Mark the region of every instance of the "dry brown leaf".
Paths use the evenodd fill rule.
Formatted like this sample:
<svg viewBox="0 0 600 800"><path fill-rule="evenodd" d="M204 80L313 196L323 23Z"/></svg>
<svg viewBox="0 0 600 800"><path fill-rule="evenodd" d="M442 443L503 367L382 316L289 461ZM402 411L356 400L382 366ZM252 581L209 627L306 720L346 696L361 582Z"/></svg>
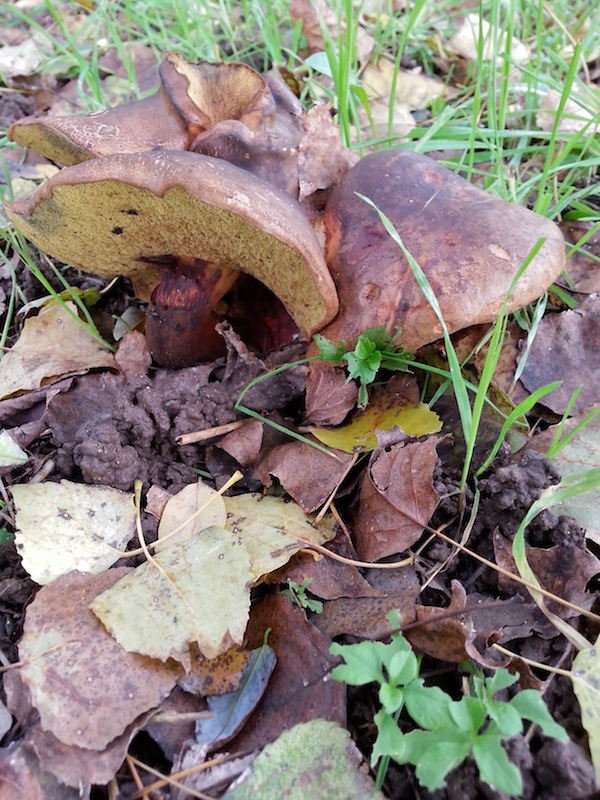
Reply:
<svg viewBox="0 0 600 800"><path fill-rule="evenodd" d="M263 439L264 423L254 419L244 421L244 423L241 427L223 437L218 443L218 447L230 455L242 467L247 467L254 463L260 452Z"/></svg>
<svg viewBox="0 0 600 800"><path fill-rule="evenodd" d="M122 734L100 750L85 749L63 743L48 731L44 731L39 725L34 726L28 733L26 740L39 757L41 766L68 787L79 787L86 784L107 784L112 780L125 758L132 739L142 728L152 712L147 712L128 725Z"/></svg>
<svg viewBox="0 0 600 800"><path fill-rule="evenodd" d="M437 464L436 437L430 437L423 442L410 442L376 450L362 479L359 508L354 527L355 546L361 560L374 562L391 555L404 552L420 538L438 503L438 498L433 485L433 473Z"/></svg>
<svg viewBox="0 0 600 800"><path fill-rule="evenodd" d="M596 230L586 242L584 247L571 256L567 261L566 268L569 277L573 284L576 292L591 294L600 292L600 270L598 260L600 256L600 231ZM568 244L577 244L584 235L588 234L595 222L582 220L566 220L561 223L561 228ZM568 286L561 278L561 285Z"/></svg>
<svg viewBox="0 0 600 800"><path fill-rule="evenodd" d="M358 155L342 145L339 129L334 122L328 108L322 105L318 105L311 108L302 118L303 134L299 147L298 160L299 184L299 200L304 199L318 190L328 189L337 183L346 172L359 160Z"/></svg>
<svg viewBox="0 0 600 800"><path fill-rule="evenodd" d="M229 747L233 752L260 748L294 725L318 717L345 724L345 686L337 682L324 680L335 662L329 651L331 641L305 619L304 612L293 606L289 598L282 596L269 596L253 608L248 629L246 646L250 649L263 646L266 629L271 629L267 641L277 656L277 664L270 678L268 691L242 731Z"/></svg>
<svg viewBox="0 0 600 800"><path fill-rule="evenodd" d="M399 609L403 626L412 623L415 619L416 602L420 592L420 584L414 564L394 570L369 569L365 574L365 578L378 594L374 597L342 598L325 603L323 613L314 619L314 624L332 639L343 634L374 640L389 636L391 627L386 615L391 611Z"/></svg>
<svg viewBox="0 0 600 800"><path fill-rule="evenodd" d="M236 646L213 659L207 659L199 652L193 654L191 667L179 684L185 691L198 695L215 696L227 694L238 690L247 665L251 655L250 651Z"/></svg>
<svg viewBox="0 0 600 800"><path fill-rule="evenodd" d="M302 25L302 32L307 41L308 48L311 53L320 52L325 50L321 27L321 21L326 26L330 33L335 39L338 33L338 25L337 16L325 0L292 0L289 7L290 18L295 22L301 19Z"/></svg>
<svg viewBox="0 0 600 800"><path fill-rule="evenodd" d="M158 705L174 686L180 671L179 667L127 652L114 640L88 608L95 597L131 571L127 568L117 568L97 575L71 573L40 589L27 611L23 636L19 644L19 655L24 664L20 674L30 690L33 704L39 712L42 726L65 744L93 750L102 750L125 730L140 714Z"/></svg>
<svg viewBox="0 0 600 800"><path fill-rule="evenodd" d="M562 380L562 385L543 398L543 404L557 414L562 415L573 392L578 386L582 387L571 413L577 413L596 404L600 395L600 297L591 294L575 309L545 316L540 323L520 380L530 393L552 381Z"/></svg>
<svg viewBox="0 0 600 800"><path fill-rule="evenodd" d="M81 787L81 791L74 789L70 790L66 787L41 770L38 759L22 741L15 741L3 748L0 754L0 800L88 800L90 795L90 787Z"/></svg>
<svg viewBox="0 0 600 800"><path fill-rule="evenodd" d="M330 456L308 444L296 441L274 447L264 453L258 460L254 468L254 475L266 486L272 486L271 476L277 478L285 490L305 512L309 513L321 507L339 482L352 458L351 454L333 450L335 457Z"/></svg>
<svg viewBox="0 0 600 800"><path fill-rule="evenodd" d="M446 616L452 613L464 608L467 595L463 586L457 581L453 581L450 605L446 608L423 606L416 606L416 622L421 624L410 628L405 634L411 645L422 652L442 661L458 663L469 658L465 648L465 642L472 637L472 623L462 615Z"/></svg>
<svg viewBox="0 0 600 800"><path fill-rule="evenodd" d="M375 597L381 594L365 580L356 567L325 556L315 561L314 553L300 552L285 566L268 577L268 583L293 581L301 586L305 580L310 579L308 587L310 593L322 599L330 600L345 597ZM358 558L346 534L340 531L335 538L327 544L327 550L348 559L357 560Z"/></svg>
<svg viewBox="0 0 600 800"><path fill-rule="evenodd" d="M354 381L348 382L344 371L324 363L316 363L311 366L311 379L306 388L306 416L308 421L315 425L324 426L341 424L356 405L358 393L358 388Z"/></svg>
<svg viewBox="0 0 600 800"><path fill-rule="evenodd" d="M542 587L568 602L585 609L590 609L596 598L594 593L586 590L587 583L596 575L600 574L600 560L585 548L576 546L567 540L565 543L548 548L528 547L526 555L530 566ZM518 574L512 554L512 548L509 541L496 531L494 535L494 550L497 564L513 574ZM580 617L579 611L547 599L547 608L560 618L566 620ZM499 575L498 582L499 589L508 594L518 593L527 600L529 596L527 588Z"/></svg>

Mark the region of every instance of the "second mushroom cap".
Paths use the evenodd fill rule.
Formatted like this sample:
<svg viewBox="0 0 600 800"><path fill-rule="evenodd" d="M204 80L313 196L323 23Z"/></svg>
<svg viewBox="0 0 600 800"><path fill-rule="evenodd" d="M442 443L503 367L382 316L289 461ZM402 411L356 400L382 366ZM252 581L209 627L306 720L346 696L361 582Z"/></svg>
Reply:
<svg viewBox="0 0 600 800"><path fill-rule="evenodd" d="M450 333L480 323L493 321L499 314L516 273L540 238L546 241L512 292L507 308L509 313L537 299L562 272L565 263L563 235L553 222L521 206L503 201L465 181L428 157L401 149L370 154L353 167L334 188L326 207L325 219L327 234L326 256L341 299L338 317L322 332L331 341L345 340L349 346L362 331L382 324L391 333L401 327L401 344L412 351L443 336L441 326L419 286L399 246L386 231L376 211L357 195L366 196L387 216L407 248L423 270L435 294Z"/></svg>

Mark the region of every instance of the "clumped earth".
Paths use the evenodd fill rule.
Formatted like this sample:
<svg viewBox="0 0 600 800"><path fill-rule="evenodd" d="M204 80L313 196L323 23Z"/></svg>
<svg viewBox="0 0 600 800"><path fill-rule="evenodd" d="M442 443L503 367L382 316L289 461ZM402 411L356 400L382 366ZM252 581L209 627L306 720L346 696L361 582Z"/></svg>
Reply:
<svg viewBox="0 0 600 800"><path fill-rule="evenodd" d="M154 366L143 334L132 332L119 342L115 371L91 371L0 402L0 425L13 430L31 456L28 466L4 471L6 484L26 482L41 470L54 483L62 479L130 491L136 479L174 494L207 472L218 489L239 468L244 476L232 492L264 492L274 483L275 494L291 494L304 510L315 511L322 502L314 499L325 484L324 500L341 480L336 503L341 528L329 548L350 558L357 558L348 529L360 526L360 505L365 497L366 474L380 457L395 456L406 441L384 438L369 463L364 455L352 464L347 453L335 472L328 459L294 442L294 471L317 486L295 494L294 483L273 455L291 446L289 438L261 420L250 420L234 406L248 384L282 365L304 358L310 343L296 335L280 344L234 317L218 324L227 353L211 362L175 370ZM252 592L253 608L247 636L248 647L259 647L267 625L273 629L270 640L279 661L259 710L221 749L240 755L265 744L281 730L317 712L348 726L367 761L374 739L373 715L378 698L372 686L349 689L347 703L342 685L322 681L334 664L327 651L332 639L387 638L386 612L400 607L405 635L424 659L421 673L458 698L462 690L457 663L471 659L489 670L509 663L492 645L501 643L522 657L569 669L573 651L523 587L461 552L445 539L421 536L424 525L410 545L415 562L398 572L326 564L303 552ZM578 707L569 678L556 676L546 679L517 658L512 666L520 672L521 687L544 688L544 698L554 718L566 728L571 740L567 745L545 738L535 729L506 743L510 758L522 770L525 798L575 800L593 795L594 777ZM514 574L511 543L525 514L544 489L560 482L559 470L536 449L535 437L515 455L505 445L480 483L480 506L466 545L477 554ZM574 518L543 511L527 529L528 559L543 586L587 611L596 605L599 562L587 547L585 531ZM429 526L459 540L474 499L468 494L462 508L457 495L463 451L452 408L448 405L429 480L437 497ZM0 545L0 650L9 662L17 661L25 609L38 590L21 565L14 543ZM244 395L244 405L267 420L303 431L308 368L301 364L257 383ZM389 797L498 799L506 797L480 781L474 763L468 761L450 774L446 788L432 793L418 786L412 769L390 765L384 788ZM129 752L164 773L183 767L185 749L195 731L192 723L180 722L170 728L143 720ZM281 592L288 580L301 581L311 577L310 591L324 603L323 614L300 612ZM99 325L135 303L130 285L123 280L93 310ZM173 691L167 705L179 711L206 711L206 699L189 681ZM237 433L228 442L220 433L205 441L181 445L179 437L241 420L247 439ZM311 643L310 681L303 673L293 689L282 687L286 674L299 669L295 638ZM23 700L21 712L3 747L18 743L37 722L35 710ZM549 608L594 641L598 631L574 610L550 603ZM2 99L0 118L8 124L32 109L17 95ZM17 276L29 299L44 294L21 265ZM142 510L144 539L153 542L159 523L154 515ZM118 774L120 793L126 798L138 789L125 767ZM94 278L66 272L70 284L85 289L98 284ZM10 678L6 692L16 703L18 678ZM303 689L318 687L326 695L304 695L298 687L303 680ZM108 797L106 788L87 787L93 798ZM404 549L386 551L382 558L398 559ZM540 411L540 421L545 428L554 418ZM5 275L0 286L8 297L11 283ZM390 499L391 528L398 510ZM344 415L355 405L355 391ZM63 288L47 273L56 289ZM130 550L141 543L133 538Z"/></svg>

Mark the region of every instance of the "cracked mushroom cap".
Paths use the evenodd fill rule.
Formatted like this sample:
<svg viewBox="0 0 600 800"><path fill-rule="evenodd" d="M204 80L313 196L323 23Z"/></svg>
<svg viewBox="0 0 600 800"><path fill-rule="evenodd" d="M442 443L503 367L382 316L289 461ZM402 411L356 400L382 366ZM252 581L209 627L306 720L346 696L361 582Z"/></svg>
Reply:
<svg viewBox="0 0 600 800"><path fill-rule="evenodd" d="M139 297L147 300L165 273L158 263L171 263L178 259L201 259L225 269L242 270L259 280L278 296L304 335L311 336L337 314L337 294L316 236L300 205L274 186L226 162L206 156L183 152L163 152L108 156L65 168L45 183L26 202L6 203L6 212L16 228L42 250L74 267L109 278L122 274L131 277Z"/></svg>
<svg viewBox="0 0 600 800"><path fill-rule="evenodd" d="M256 130L265 117L275 115L276 101L265 78L247 65L203 62L192 65L176 54L168 52L159 69L160 89L148 98L88 114L23 118L14 123L7 132L9 140L28 148L59 164L71 166L93 158L120 153L130 153L157 150L188 150L195 137L224 120L239 120L248 130Z"/></svg>
<svg viewBox="0 0 600 800"><path fill-rule="evenodd" d="M34 151L56 163L69 166L91 159L116 153L130 153L161 149L187 149L192 138L185 124L171 103L163 87L155 94L143 100L112 108L105 109L90 114L20 119L11 126L7 133L9 140Z"/></svg>
<svg viewBox="0 0 600 800"><path fill-rule="evenodd" d="M499 199L467 182L427 157L401 149L370 154L350 170L334 188L326 206L325 219L327 238L326 257L338 291L340 310L335 320L321 332L331 341L343 340L350 346L362 331L382 324L390 333L401 327L401 344L412 351L443 336L441 325L421 291L399 246L388 235L375 210L357 196L357 192L369 198L390 220L410 253L421 266L436 296L450 333L476 324L490 322L498 317L516 272L541 237L546 241L519 281L508 302L508 313L535 301L560 275L565 265L564 240L559 228L551 221L523 207Z"/></svg>

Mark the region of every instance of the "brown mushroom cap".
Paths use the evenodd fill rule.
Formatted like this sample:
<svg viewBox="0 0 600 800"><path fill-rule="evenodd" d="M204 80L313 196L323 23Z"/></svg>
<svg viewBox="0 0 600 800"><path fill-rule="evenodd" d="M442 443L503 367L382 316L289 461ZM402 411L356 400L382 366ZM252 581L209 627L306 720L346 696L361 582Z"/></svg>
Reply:
<svg viewBox="0 0 600 800"><path fill-rule="evenodd" d="M275 100L264 77L246 64L201 61L197 63L189 63L176 53L168 53L160 69L161 82L172 104L192 135L211 129L221 121L230 119L239 121L251 130L257 130L265 117L275 113Z"/></svg>
<svg viewBox="0 0 600 800"><path fill-rule="evenodd" d="M246 271L270 288L280 299L305 336L319 330L336 315L337 294L316 235L298 203L272 185L224 161L186 152L162 152L107 156L64 169L41 186L28 201L5 204L14 227L45 252L73 266L106 277L129 275L140 297L147 300L164 273L156 262L177 259L202 259L228 269Z"/></svg>
<svg viewBox="0 0 600 800"><path fill-rule="evenodd" d="M449 332L497 319L516 272L540 237L546 242L521 278L508 303L509 313L537 299L562 272L565 263L563 235L554 223L518 205L505 202L468 183L428 157L407 151L393 150L368 155L352 168L335 187L326 206L325 219L327 235L326 258L338 290L340 309L337 318L321 333L334 342L342 339L350 346L362 331L383 324L390 333L402 327L401 344L412 351L443 336L441 326L415 280L404 254L386 231L375 210L355 194L367 196L390 219L407 248L423 270L437 298Z"/></svg>
<svg viewBox="0 0 600 800"><path fill-rule="evenodd" d="M96 157L118 153L129 153L160 149L186 149L191 137L186 126L171 104L163 88L144 100L90 114L54 117L26 118L17 121L7 130L9 140L28 148L59 164L71 166Z"/></svg>

